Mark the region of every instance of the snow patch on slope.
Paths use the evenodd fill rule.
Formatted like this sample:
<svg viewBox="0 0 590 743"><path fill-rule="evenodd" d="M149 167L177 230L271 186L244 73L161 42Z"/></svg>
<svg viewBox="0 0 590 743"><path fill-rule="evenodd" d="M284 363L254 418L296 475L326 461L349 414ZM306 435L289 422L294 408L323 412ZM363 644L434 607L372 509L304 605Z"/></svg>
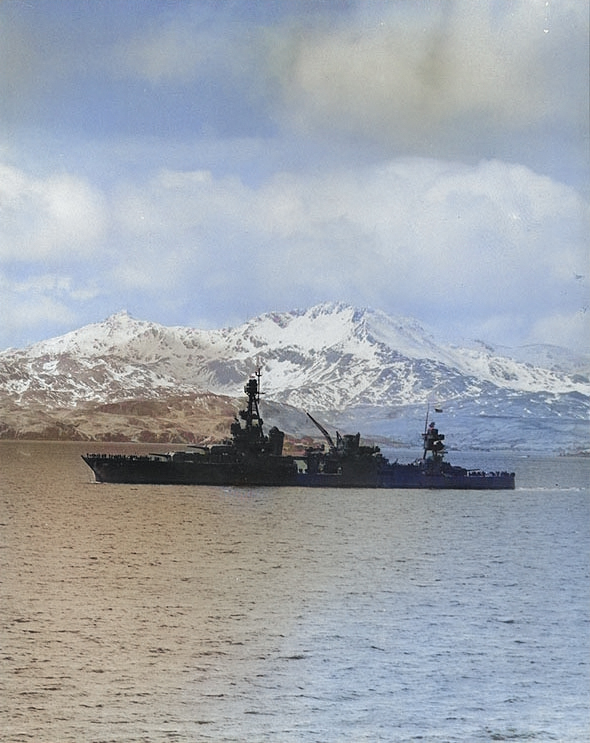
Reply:
<svg viewBox="0 0 590 743"><path fill-rule="evenodd" d="M467 399L494 399L499 409L515 396L544 394L557 411L560 395L580 395L586 401L590 393L588 366L578 365L576 374L531 363L517 350L509 357L482 343L463 348L441 344L415 320L342 304L322 304L306 310L265 314L237 327L218 330L171 327L134 319L126 312L120 312L103 321L27 348L0 353L0 393L21 405L36 403L51 406L71 406L81 402L110 402L137 397L154 397L166 393L210 392L241 397L245 379L260 364L263 368L263 390L267 399L311 410L344 410L351 407L368 406L392 409L406 404L444 403ZM535 355L554 361L558 351ZM560 354L562 367L566 355Z"/></svg>

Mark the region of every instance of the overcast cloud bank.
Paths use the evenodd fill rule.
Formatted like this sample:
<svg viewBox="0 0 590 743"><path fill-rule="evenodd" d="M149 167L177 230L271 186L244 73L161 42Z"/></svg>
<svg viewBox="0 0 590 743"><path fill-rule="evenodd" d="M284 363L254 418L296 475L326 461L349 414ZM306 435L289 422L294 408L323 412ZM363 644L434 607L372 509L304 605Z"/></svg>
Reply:
<svg viewBox="0 0 590 743"><path fill-rule="evenodd" d="M323 300L339 300L417 317L449 337L479 337L510 345L537 342L579 346L588 343L588 236L590 232L588 149L588 3L569 1L340 3L256 3L75 3L63 0L28 5L8 0L0 8L4 55L0 69L0 93L5 101L0 128L0 281L2 296L0 347L22 345L102 318L119 309L162 323L211 327L238 323L262 311L310 306Z"/></svg>

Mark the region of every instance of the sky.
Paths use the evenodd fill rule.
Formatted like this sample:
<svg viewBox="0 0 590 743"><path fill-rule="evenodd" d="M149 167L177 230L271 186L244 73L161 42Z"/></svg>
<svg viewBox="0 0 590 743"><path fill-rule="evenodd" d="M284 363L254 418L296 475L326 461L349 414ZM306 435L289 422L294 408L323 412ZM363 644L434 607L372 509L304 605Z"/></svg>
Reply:
<svg viewBox="0 0 590 743"><path fill-rule="evenodd" d="M417 318L440 338L456 342L473 338L510 346L547 342L579 350L590 348L589 6L585 0L4 0L0 4L0 349L25 346L126 310L137 319L203 328L235 326L263 312L304 309L326 300Z"/></svg>

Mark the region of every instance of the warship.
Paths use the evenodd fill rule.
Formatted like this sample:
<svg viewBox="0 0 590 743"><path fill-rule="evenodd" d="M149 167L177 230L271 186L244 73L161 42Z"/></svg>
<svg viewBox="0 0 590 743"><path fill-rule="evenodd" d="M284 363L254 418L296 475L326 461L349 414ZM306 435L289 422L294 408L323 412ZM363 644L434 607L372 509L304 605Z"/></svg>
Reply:
<svg viewBox="0 0 590 743"><path fill-rule="evenodd" d="M81 457L92 470L98 483L251 486L286 486L324 488L389 488L484 490L515 489L515 474L507 472L489 472L452 465L445 460L444 437L426 415L422 456L410 463L390 462L381 452L379 446L362 445L359 433L352 435L336 435L336 442L323 426L308 413L309 418L324 436L327 443L307 448L302 455L287 455L283 453L284 433L274 426L265 434L260 413L260 369L247 382L244 389L248 404L230 426L231 438L221 443L207 446L190 445L182 450L144 455L122 454L86 454Z"/></svg>

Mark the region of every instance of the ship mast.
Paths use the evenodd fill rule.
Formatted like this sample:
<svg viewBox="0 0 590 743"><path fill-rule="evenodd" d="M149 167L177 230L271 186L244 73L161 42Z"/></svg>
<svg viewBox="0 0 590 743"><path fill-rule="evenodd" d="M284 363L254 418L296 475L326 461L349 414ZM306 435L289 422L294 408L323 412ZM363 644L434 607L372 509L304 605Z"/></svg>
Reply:
<svg viewBox="0 0 590 743"><path fill-rule="evenodd" d="M443 443L445 436L439 432L433 420L428 426L428 415L426 421L425 433L422 434L424 442L424 448L423 459L425 460L427 456L427 452L431 451L433 460L442 460L445 447Z"/></svg>
<svg viewBox="0 0 590 743"><path fill-rule="evenodd" d="M240 412L240 416L245 420L246 430L250 434L253 432L257 433L258 437L263 438L263 421L260 415L259 409L260 395L260 385L261 371L259 366L254 374L248 381L244 388L244 390L248 397L247 409Z"/></svg>
<svg viewBox="0 0 590 743"><path fill-rule="evenodd" d="M422 436L424 441L424 446L423 459L427 458L426 457L427 451L427 436L428 430L429 408L429 403L428 401L426 415L425 419L424 432Z"/></svg>

